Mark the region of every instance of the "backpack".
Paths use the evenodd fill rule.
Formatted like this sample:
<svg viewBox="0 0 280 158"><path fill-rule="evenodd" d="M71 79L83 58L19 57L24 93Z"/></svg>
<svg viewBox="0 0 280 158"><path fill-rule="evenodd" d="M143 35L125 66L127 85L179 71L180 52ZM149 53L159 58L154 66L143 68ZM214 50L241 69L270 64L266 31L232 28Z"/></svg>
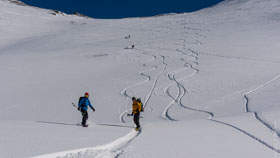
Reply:
<svg viewBox="0 0 280 158"><path fill-rule="evenodd" d="M79 100L78 105L80 105L81 101L84 101L85 97L80 97ZM81 107L85 107L85 104L84 106L82 102Z"/></svg>
<svg viewBox="0 0 280 158"><path fill-rule="evenodd" d="M144 112L143 103L141 102L141 98L138 98L137 100L137 104L140 104L141 108L140 112Z"/></svg>

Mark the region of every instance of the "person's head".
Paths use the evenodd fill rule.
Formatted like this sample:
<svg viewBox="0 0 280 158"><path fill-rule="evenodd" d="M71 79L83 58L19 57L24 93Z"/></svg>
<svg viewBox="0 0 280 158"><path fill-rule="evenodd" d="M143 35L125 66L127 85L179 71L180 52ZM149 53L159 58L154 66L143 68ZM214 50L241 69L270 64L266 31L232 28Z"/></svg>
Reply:
<svg viewBox="0 0 280 158"><path fill-rule="evenodd" d="M89 97L89 93L87 91L85 94L86 99L87 98Z"/></svg>
<svg viewBox="0 0 280 158"><path fill-rule="evenodd" d="M134 97L132 97L132 101L136 101L136 98Z"/></svg>
<svg viewBox="0 0 280 158"><path fill-rule="evenodd" d="M141 98L137 98L137 101L140 102L141 102Z"/></svg>

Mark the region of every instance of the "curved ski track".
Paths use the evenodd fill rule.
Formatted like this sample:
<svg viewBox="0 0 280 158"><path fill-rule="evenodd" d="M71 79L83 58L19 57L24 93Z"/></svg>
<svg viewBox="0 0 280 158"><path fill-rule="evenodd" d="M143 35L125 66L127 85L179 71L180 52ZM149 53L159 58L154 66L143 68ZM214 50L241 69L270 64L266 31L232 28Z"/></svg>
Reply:
<svg viewBox="0 0 280 158"><path fill-rule="evenodd" d="M189 53L187 53L177 48L176 51L186 57L188 58L186 59L182 57L183 58L180 59L184 61L183 68L179 68L171 71L167 73L167 75L168 79L172 81L164 90L165 95L166 95L172 99L172 100L166 107L162 113L161 117L166 120L175 121L177 120L173 118L169 115L169 110L170 110L172 106L176 104L182 107L185 107L181 104L177 102L180 100L186 95L187 91L180 81L182 81L197 74L199 70L195 68L198 66L198 53L194 51L190 48L186 48L188 43L189 45L190 43L185 39L186 37L190 33L187 31L191 30L188 25L188 28L187 26L188 24L184 22L185 20L184 18L181 22L185 31L180 39L184 43L180 44L176 43L174 44L177 45L183 48L183 49ZM193 71L194 72L189 75L185 76L179 79L176 79L176 74L178 74L189 69ZM175 85L176 85L177 89L177 94L175 94L175 98L170 92L170 88ZM195 40L195 42L191 42L191 44L202 44L199 40ZM188 60L192 58L194 58L194 60L188 61ZM196 29L195 31L200 30L198 31L203 31L200 29ZM196 36L201 34L196 32Z"/></svg>
<svg viewBox="0 0 280 158"><path fill-rule="evenodd" d="M143 63L142 66L145 67L150 66L154 68L146 70L140 72L137 74L148 78L143 82L141 82L130 86L122 90L121 95L122 95L128 99L133 97L131 95L130 97L127 93L128 90L133 88L134 87L144 84L151 81L152 77L151 76L146 74L146 72L150 72L155 70L159 67L163 67L161 71L157 74L154 80L151 88L147 95L146 94L145 100L143 103L143 108L147 108L148 103L150 100L157 84L160 76L166 71L168 65L165 60L166 60L166 56L156 53L142 49L139 47L135 48L135 50L140 51L143 55L153 56L153 60ZM154 27L149 30L146 30L147 34L150 34L151 36L146 38L148 42L147 44L147 48L149 47L154 48L155 39L165 39L170 30L173 28L169 26L170 22L167 22L169 23L163 26L162 25ZM123 111L119 116L120 122L125 123L124 117L131 109L132 108L127 108L132 105L127 105L126 108L128 110ZM149 65L147 64L155 61L159 58L161 58L161 65L163 66L155 65ZM154 108L151 104L149 107L151 111L152 112ZM160 47L157 48L160 50ZM131 41L130 41L130 42L134 43Z"/></svg>
<svg viewBox="0 0 280 158"><path fill-rule="evenodd" d="M280 137L280 131L275 128L274 127L272 124L265 120L265 119L260 112L259 112L252 110L251 110L249 102L250 101L248 95L257 91L260 89L264 88L264 87L269 85L271 84L280 78L280 75L277 76L271 80L257 87L256 88L249 91L243 94L243 96L245 99L245 104L244 102L245 108L245 112L248 113L252 113L255 119L257 120L267 128L270 130L279 137Z"/></svg>
<svg viewBox="0 0 280 158"><path fill-rule="evenodd" d="M215 115L213 112L198 109L192 108L185 106L182 102L182 98L187 94L187 90L186 89L181 82L182 81L187 78L192 76L199 72L199 70L195 68L199 65L197 61L192 61L196 65L190 64L186 59L184 65L185 68L178 69L170 71L167 75L169 79L173 82L166 87L164 91L166 95L170 97L172 100L167 106L163 112L162 114L162 118L166 120L175 121L177 121L175 119L171 117L168 113L169 109L175 104L176 104L183 108L194 111L204 113L209 115L209 116L208 120L211 121L230 127L244 134L262 144L268 148L278 153L280 153L280 149L278 149L261 139L246 131L231 124L213 119ZM274 82L280 78L280 75L265 83L259 86L258 87L243 94L243 96L245 99L245 112L250 113L252 113L256 120L257 120L261 123L276 135L280 138L280 131L275 128L269 122L264 119L260 113L256 111L250 110L249 105L249 99L248 95ZM184 44L182 45L183 49L187 50L192 52L191 55L179 49L177 49L177 51L187 56L191 56L198 60L198 55L200 54L194 51L190 48L186 49L186 44L190 44L186 39L182 39ZM193 69L194 73L191 74L180 79L178 79L174 76L179 73L188 69ZM176 96L175 94L175 98L169 91L169 89L174 85L176 85L178 90ZM202 31L202 29L198 29L184 26L186 27L183 28L187 28L189 29L198 31ZM203 43L198 40L194 41L196 42L191 42L191 44L201 44ZM198 33L195 33L196 35L205 38L207 37ZM205 30L209 32L211 31L209 30ZM179 44L175 44L179 46L181 45Z"/></svg>
<svg viewBox="0 0 280 158"><path fill-rule="evenodd" d="M172 103L176 103L182 107L187 109L190 110L203 113L210 115L209 116L208 120L211 121L230 127L244 134L262 144L272 150L278 153L280 153L280 149L278 149L263 140L252 134L240 128L228 123L213 119L215 115L213 112L198 109L192 108L186 106L182 103L182 99L187 92L186 88L179 82L185 78L177 80L176 79L173 74L171 78L171 79L175 81L178 87L178 91L179 95L175 98L170 95L167 89L167 94L171 97L172 97L173 101ZM271 124L264 119L261 114L256 111L250 110L249 105L249 99L248 95L274 82L280 78L280 75L265 83L266 84L261 85L254 89L247 92L243 95L245 99L245 111L248 113L252 113L256 120L257 120L261 123L276 135L280 138L280 132ZM173 121L176 119L174 119L168 115L168 111L171 106L169 103L169 105L164 112L163 111L162 117L169 120ZM167 88L168 90L171 86Z"/></svg>
<svg viewBox="0 0 280 158"><path fill-rule="evenodd" d="M124 89L121 91L121 95L123 95L126 99L130 99L133 97L128 94L127 93L128 90L133 88L134 87L144 84L150 81L151 81L151 76L145 74L145 72L153 71L157 69L158 67L155 65L148 65L148 63L150 63L156 60L157 58L157 56L156 55L152 55L144 52L142 51L140 51L144 54L152 57L152 59L142 64L143 67L153 67L150 69L148 69L138 73L138 75L144 76L147 79L143 81L129 86ZM125 123L124 117L127 113L128 115L128 111L131 111L131 105L127 104L126 105L126 109L128 109L124 111L120 114L119 118L120 122Z"/></svg>
<svg viewBox="0 0 280 158"><path fill-rule="evenodd" d="M167 73L168 78L172 81L164 90L164 93L172 99L172 100L167 106L163 112L162 114L162 118L168 120L173 121L177 121L171 117L168 113L169 109L175 104L178 104L178 100L180 100L187 92L185 88L180 82L188 78L193 76L199 72L199 70L195 68L196 66L197 68L198 64L196 61L192 61L194 62L194 65L187 61L186 59L182 58L183 62L184 60L183 68L174 70ZM193 72L189 75L183 77L179 79L176 79L175 75L184 71L189 70L187 69L191 69ZM170 88L174 85L176 85L178 90L176 96L174 98L170 92ZM195 55L190 57L195 57L196 60L198 54ZM181 53L181 50L180 52L178 48L177 51ZM183 55L188 55L189 57L189 54L185 54Z"/></svg>
<svg viewBox="0 0 280 158"><path fill-rule="evenodd" d="M153 62L154 61L159 57L161 58L162 62L163 66L164 65L162 70L157 74L155 78L152 86L151 89L147 95L145 100L143 104L143 107L146 108L147 104L149 101L153 93L159 78L162 73L166 70L167 64L165 61L165 59L166 57L162 55L158 55L154 53L145 51L140 49L135 49L142 52L142 54L148 55L153 57L153 60L143 63L142 66L145 67L149 66L153 68L140 72L137 74L143 76L147 78L145 81L138 83L135 84L128 87L121 91L121 93L124 97L128 98L132 98L132 96L129 96L127 93L128 89L132 89L132 88L146 83L151 81L152 79L153 78L145 73L147 72L153 71L159 68L158 67L157 65L148 65L147 63ZM125 123L124 116L129 113L127 112L132 109L130 108L124 111L120 114L119 118L122 123ZM152 111L153 111L153 107L150 107ZM131 106L130 104L129 106Z"/></svg>

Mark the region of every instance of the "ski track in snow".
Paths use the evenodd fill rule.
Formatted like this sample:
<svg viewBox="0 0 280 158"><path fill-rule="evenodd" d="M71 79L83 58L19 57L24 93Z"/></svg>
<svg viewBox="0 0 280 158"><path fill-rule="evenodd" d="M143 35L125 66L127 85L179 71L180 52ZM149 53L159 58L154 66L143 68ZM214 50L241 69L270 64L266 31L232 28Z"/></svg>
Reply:
<svg viewBox="0 0 280 158"><path fill-rule="evenodd" d="M162 58L162 65L164 65L163 68L160 73L158 73L156 77L152 87L150 91L146 97L145 101L143 105L144 108L146 108L147 104L149 101L153 93L158 82L160 76L166 69L168 65L165 61L166 57L162 55L158 55ZM154 108L152 107L151 107L152 109Z"/></svg>
<svg viewBox="0 0 280 158"><path fill-rule="evenodd" d="M183 68L178 68L167 73L167 75L168 79L172 81L164 90L165 95L166 95L172 99L172 100L166 107L162 113L161 117L166 120L175 121L177 120L173 118L169 115L169 111L172 107L172 106L176 104L180 106L185 107L180 103L177 102L180 100L186 95L187 91L186 89L181 82L182 81L197 74L199 70L195 68L198 66L198 61L197 63L198 57L198 53L197 53L190 48L186 48L187 44L191 44L184 38L179 39L184 42L182 43L184 44L179 44L175 43L175 44L181 47L186 51L183 51L178 48L175 51L187 57L187 59L183 58L180 59L184 61ZM179 79L176 78L176 74L178 74L182 72L188 70L192 70L193 72L189 75L187 75ZM175 98L170 92L170 90L175 84L177 89L177 94L175 94ZM184 29L187 30L193 30L198 31L196 30L203 31L200 29L191 29L184 24ZM191 43L197 45L197 44L201 44L203 43L195 39L195 42ZM186 32L182 35L188 34L188 31L184 31ZM193 60L187 61L192 58L195 60ZM188 53L184 52L187 51ZM199 33L194 33L197 34ZM202 36L205 37L207 36ZM193 63L195 64L190 64Z"/></svg>
<svg viewBox="0 0 280 158"><path fill-rule="evenodd" d="M155 65L148 65L147 63L153 62L157 60L158 56L159 57L161 58L162 70L157 74L155 78L152 86L150 91L147 95L143 104L143 108L146 108L149 101L150 100L153 93L158 82L159 78L166 70L168 65L165 60L166 60L166 56L157 54L149 51L145 51L145 50L139 48L135 48L135 50L140 51L144 54L150 56L154 57L153 58L152 60L142 64L143 67L147 67L148 66L152 67L151 69L145 70L138 73L138 75L140 75L148 78L145 81L137 83L128 87L123 90L122 90L121 94L128 99L128 98L133 98L127 94L128 89L144 84L151 81L152 79L153 78L145 73L150 72L158 69L161 66ZM125 123L124 116L129 113L127 112L132 109L128 109L126 110L120 114L119 118L122 123ZM123 151L122 149L121 152L115 157L118 157ZM136 136L131 139L129 139L129 142L132 141ZM151 112L153 111L153 107L150 105L151 110L152 108ZM124 148L125 148L125 146L121 147ZM167 31L166 34L168 33ZM170 27L169 29L171 29ZM155 34L154 36L156 36Z"/></svg>
<svg viewBox="0 0 280 158"><path fill-rule="evenodd" d="M183 94L179 99L179 105L182 107L193 111L205 113L209 115L210 117L209 116L208 120L224 125L225 125L234 129L244 134L262 144L272 150L278 153L280 153L280 149L278 149L261 139L254 135L247 132L246 131L231 124L213 119L215 115L213 112L197 109L188 107L184 105L183 106L182 99L187 91L185 87L179 82L178 83L178 87L179 87L183 90ZM279 137L280 136L280 132L264 119L261 114L255 111L250 110L249 105L249 100L248 95L270 84L274 82L280 78L280 75L265 83L261 85L256 88L245 93L243 95L245 99L245 111L248 113L253 113L254 116L256 120L257 120L260 122ZM173 78L174 80L176 79L174 78Z"/></svg>
<svg viewBox="0 0 280 158"><path fill-rule="evenodd" d="M129 145L130 142L138 136L141 132L141 131L138 132L133 129L133 130L126 135L126 136L119 138L112 142L108 144L100 146L93 147L91 148L87 148L72 150L61 152L33 157L31 158L94 158L117 158L123 152L125 147Z"/></svg>
<svg viewBox="0 0 280 158"><path fill-rule="evenodd" d="M166 57L162 55L157 55L157 54L136 48L135 50L139 51L146 55L154 57L153 58L153 60L151 60L142 64L143 67L151 67L153 68L149 69L139 72L138 74L147 78L145 81L134 84L129 86L123 90L122 90L121 94L128 99L130 99L133 97L127 94L127 92L128 90L133 88L134 87L144 84L151 81L152 79L153 78L145 73L150 72L158 69L159 66L157 65L149 65L148 63L156 61L159 57L160 57L162 61L161 63L164 65L162 70L157 74L155 78L152 86L150 91L147 95L145 100L143 104L143 107L146 108L147 104L149 101L153 93L159 78L162 73L166 70L167 64L165 63L165 59ZM119 117L120 121L123 123L125 123L124 116L132 109L130 108L121 113ZM151 107L151 111L153 111L153 107Z"/></svg>
<svg viewBox="0 0 280 158"><path fill-rule="evenodd" d="M274 145L271 145L263 140L246 131L231 124L213 119L215 115L213 112L198 109L192 108L185 106L182 102L183 97L187 94L187 90L181 82L182 81L194 75L199 72L199 70L195 68L198 66L198 61L197 63L199 53L198 53L194 51L190 48L186 49L186 45L188 44L192 44L199 45L203 43L198 40L195 40L195 42L187 42L187 40L185 39L181 39L185 42L184 43L183 45L177 44L175 45L182 46L184 50L187 50L192 52L190 53L186 53L179 49L175 50L187 56L195 58L195 61L190 61L196 64L192 64L188 61L184 59L185 62L184 65L185 68L179 68L171 71L167 73L167 77L173 82L167 86L164 90L164 93L172 99L172 100L166 107L162 114L162 118L166 120L173 121L177 121L177 120L171 117L168 112L172 107L175 103L176 104L183 108L194 111L204 113L209 115L209 116L208 120L211 121L230 127L244 134L262 144L268 148L278 153L280 153L280 149L275 148ZM248 113L252 113L256 120L257 120L261 123L276 135L280 138L280 131L276 129L276 128L263 118L263 117L260 113L256 111L250 110L249 105L249 99L248 95L272 83L280 78L280 75L265 83L259 86L258 87L243 94L243 96L245 99L245 111ZM195 72L190 75L188 75L180 79L178 79L174 76L179 73L189 69L191 69ZM174 85L178 86L177 87L177 91L175 95L175 98L170 92L170 88ZM204 31L202 29L198 29L184 26L184 28L187 28L191 30L202 31ZM198 33L194 33L199 36L205 38L207 37ZM263 59L258 61L263 62ZM210 32L210 30L206 31Z"/></svg>
<svg viewBox="0 0 280 158"><path fill-rule="evenodd" d="M143 108L147 108L148 103L151 98L154 91L158 82L159 78L166 70L168 65L165 61L167 57L158 53L156 53L142 49L137 47L137 48L133 49L139 52L139 51L143 54L145 55L152 56L153 60L148 61L142 64L142 67L147 67L149 66L153 68L146 70L145 70L138 73L138 74L147 78L148 79L143 82L137 83L133 85L131 85L126 88L122 90L121 94L127 99L131 99L133 97L129 95L128 96L127 91L130 89L137 86L142 85L152 80L152 76L148 75L147 76L147 72L151 72L158 69L160 67L162 67L162 70L156 75L150 91L148 93L145 98L145 100L143 103ZM165 39L167 35L172 28L171 27L167 25L168 26L162 26L154 27L150 30L147 30L147 32L151 32L152 37L151 35L150 39L148 36L148 41L153 41L147 44L151 45L152 48L155 41L155 37L157 39L161 38ZM120 121L120 122L125 123L124 117L126 116L131 109L132 108L128 108L128 109L122 112L119 117ZM163 66L157 65L148 65L148 63L154 62L159 58L161 58L161 65ZM151 111L152 112L154 108L150 104L149 107ZM166 35L164 36L160 36L155 33L162 34ZM159 51L162 48L158 47ZM162 30L167 29L166 32ZM132 105L126 105L128 106L126 107L130 106ZM155 30L158 29L160 30Z"/></svg>
<svg viewBox="0 0 280 158"><path fill-rule="evenodd" d="M248 113L252 113L255 119L257 120L272 132L279 137L280 137L280 131L275 128L272 123L271 123L266 120L265 119L260 112L252 110L250 107L250 103L249 105L250 100L248 96L248 95L253 93L271 84L276 81L280 78L280 75L277 76L271 80L247 92L243 94L243 96L245 99L245 104L244 102L245 108L245 112Z"/></svg>
<svg viewBox="0 0 280 158"><path fill-rule="evenodd" d="M234 129L244 134L262 144L272 150L278 153L280 153L280 149L275 148L274 145L271 145L263 140L254 135L249 133L242 129L231 124L213 119L215 115L213 112L197 109L188 107L184 105L183 105L182 101L183 95L180 99L179 103L181 107L194 111L199 112L205 113L209 115L210 117L209 116L208 120L224 125L225 125ZM253 111L249 110L249 99L247 95L256 91L259 89L272 83L280 78L280 75L270 81L244 94L245 102L245 108L247 113L253 113L254 116L256 120L257 120L260 122L279 137L279 131L276 129L262 117L262 115L255 111ZM186 93L186 90L183 85L180 85L184 92L182 93Z"/></svg>
<svg viewBox="0 0 280 158"><path fill-rule="evenodd" d="M172 98L172 100L165 109L162 114L162 118L173 121L177 121L171 117L168 113L169 109L175 104L178 104L178 100L180 100L187 92L185 88L180 82L188 78L193 76L200 71L194 68L199 64L197 63L195 63L195 66L189 63L184 59L184 68L177 70L170 71L167 75L170 80L173 81L172 83L167 86L164 90L165 94L171 98ZM192 69L193 71L191 74L181 78L182 79L176 79L175 75L189 69ZM178 90L176 96L177 97L173 97L171 93L170 92L170 88L174 85L176 85Z"/></svg>
<svg viewBox="0 0 280 158"><path fill-rule="evenodd" d="M197 109L188 107L184 105L183 106L182 99L184 95L182 95L179 100L179 103L181 107L194 111L199 112L205 113L209 115L210 116L208 119L208 120L224 125L232 128L244 134L262 144L268 148L278 153L280 153L280 149L275 148L274 145L271 145L265 141L250 133L240 128L228 123L213 119L215 115L213 112ZM262 115L255 111L253 111L249 110L249 99L247 95L256 91L272 83L280 78L280 75L262 85L261 85L254 89L249 91L249 92L244 93L245 103L245 108L247 113L253 113L254 116L256 120L257 120L265 126L270 130L276 135L279 137L279 131L272 125L266 121L265 120L262 116ZM180 86L183 90L183 94L187 93L186 92L186 90L182 84L180 84Z"/></svg>
<svg viewBox="0 0 280 158"><path fill-rule="evenodd" d="M121 91L121 95L123 95L127 100L127 102L131 101L127 99L132 99L132 95L131 97L127 92L128 90L133 88L134 87L144 84L151 81L152 77L151 76L144 74L147 72L153 71L157 69L158 67L154 65L151 65L147 64L150 63L156 60L157 58L157 56L156 55L152 55L150 54L140 50L141 53L142 51L142 54L147 55L152 57L152 59L142 64L143 67L153 67L150 69L148 69L140 72L137 74L145 77L148 78L142 82L137 83L129 86L124 89ZM128 112L132 110L131 108L130 108L126 110L121 113L119 117L120 122L125 123L124 117L128 114ZM132 105L126 105L128 107Z"/></svg>
<svg viewBox="0 0 280 158"><path fill-rule="evenodd" d="M246 131L231 124L213 119L215 115L213 112L202 110L197 109L188 107L184 105L183 106L182 100L183 96L182 96L179 101L179 103L181 106L182 107L193 111L205 113L209 115L210 116L208 119L208 120L224 125L232 128L244 134L262 144L268 148L278 153L280 153L280 149L275 148L274 145L271 145L263 140L252 134ZM245 93L244 92L245 104L245 109L247 113L253 113L255 118L259 121L269 129L276 135L279 137L279 131L278 131L270 124L262 118L261 119L261 114L257 113L259 112L249 110L249 99L247 95L256 91L272 83L280 78L280 75L278 76L262 85L261 85L256 88ZM183 85L180 85L184 92L182 93L186 93L186 90Z"/></svg>

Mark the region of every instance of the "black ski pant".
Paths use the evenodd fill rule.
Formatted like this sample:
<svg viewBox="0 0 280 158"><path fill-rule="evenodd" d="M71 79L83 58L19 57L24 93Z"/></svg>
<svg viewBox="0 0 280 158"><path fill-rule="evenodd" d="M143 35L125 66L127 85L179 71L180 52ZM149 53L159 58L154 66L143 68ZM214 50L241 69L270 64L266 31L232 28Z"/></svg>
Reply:
<svg viewBox="0 0 280 158"><path fill-rule="evenodd" d="M134 123L135 123L137 128L140 128L140 121L139 123L140 119L140 113L136 113L138 114L134 114L134 119L133 117Z"/></svg>
<svg viewBox="0 0 280 158"><path fill-rule="evenodd" d="M86 125L86 123L88 119L88 114L87 110L81 109L81 113L83 117L82 120L82 125Z"/></svg>

